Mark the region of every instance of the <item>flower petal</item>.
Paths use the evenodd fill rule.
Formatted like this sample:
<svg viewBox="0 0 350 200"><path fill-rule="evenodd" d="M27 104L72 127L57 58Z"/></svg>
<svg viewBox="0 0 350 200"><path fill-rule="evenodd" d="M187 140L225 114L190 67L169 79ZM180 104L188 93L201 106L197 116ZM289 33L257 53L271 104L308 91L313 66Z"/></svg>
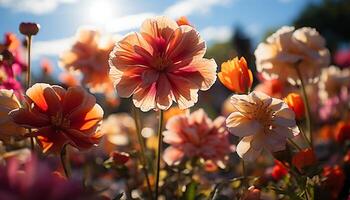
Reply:
<svg viewBox="0 0 350 200"><path fill-rule="evenodd" d="M168 165L172 165L176 164L180 161L181 161L184 156L184 152L174 147L171 146L167 148L164 151L163 155L163 159Z"/></svg>
<svg viewBox="0 0 350 200"><path fill-rule="evenodd" d="M260 154L262 150L262 147L253 147L251 144L253 140L254 137L253 136L243 137L242 139L238 144L236 148L236 151L239 156L246 161L252 162L256 160L256 159Z"/></svg>
<svg viewBox="0 0 350 200"><path fill-rule="evenodd" d="M26 128L35 128L42 127L46 126L50 124L50 121L48 117L47 116L37 112L32 112L28 110L23 108L18 108L20 109L16 109L10 112L9 115L13 120L16 123Z"/></svg>
<svg viewBox="0 0 350 200"><path fill-rule="evenodd" d="M245 116L238 112L234 112L230 114L226 120L226 125L229 131L233 134L240 137L244 137L246 136L258 134L261 130L262 128L261 124L257 121L253 119L249 119L245 117Z"/></svg>

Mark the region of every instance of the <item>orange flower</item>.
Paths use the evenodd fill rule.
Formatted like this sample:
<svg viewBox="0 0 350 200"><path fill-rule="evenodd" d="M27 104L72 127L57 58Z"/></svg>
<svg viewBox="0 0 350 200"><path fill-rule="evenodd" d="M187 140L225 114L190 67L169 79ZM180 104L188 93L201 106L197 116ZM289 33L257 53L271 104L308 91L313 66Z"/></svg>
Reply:
<svg viewBox="0 0 350 200"><path fill-rule="evenodd" d="M23 127L32 129L32 135L35 136L39 144L43 148L43 152L51 152L58 153L65 144L69 144L79 149L87 149L99 143L99 141L102 135L97 131L98 126L103 116L103 110L96 102L95 97L88 93L81 87L71 87L66 90L59 86L41 83L37 83L26 91L26 99L27 107L14 110L9 114L15 122Z"/></svg>
<svg viewBox="0 0 350 200"><path fill-rule="evenodd" d="M350 151L347 151L347 152L343 158L343 160L346 165L350 165Z"/></svg>
<svg viewBox="0 0 350 200"><path fill-rule="evenodd" d="M295 93L290 93L286 98L285 96L284 100L287 104L295 113L296 119L302 119L304 116L305 111L304 106L303 100L301 96L299 94Z"/></svg>
<svg viewBox="0 0 350 200"><path fill-rule="evenodd" d="M179 26L184 25L192 26L187 18L188 17L182 16L176 20L176 22Z"/></svg>
<svg viewBox="0 0 350 200"><path fill-rule="evenodd" d="M253 81L253 76L251 70L248 68L247 63L244 57L241 57L239 60L237 56L235 58L226 62L222 63L221 68L221 72L218 73L219 80L220 80L222 84L232 91L238 93L245 93L251 88Z"/></svg>
<svg viewBox="0 0 350 200"><path fill-rule="evenodd" d="M311 166L317 162L317 159L315 154L313 150L309 148L307 149L305 149L295 154L292 159L292 163L301 173L303 169L304 168L310 166Z"/></svg>
<svg viewBox="0 0 350 200"><path fill-rule="evenodd" d="M340 143L344 143L346 140L350 140L350 123L347 123L343 121L339 122L338 123L335 130L335 140Z"/></svg>
<svg viewBox="0 0 350 200"><path fill-rule="evenodd" d="M157 108L162 110L166 110L171 106L173 101L177 102L181 109L189 108L198 101L198 90L208 90L214 83L216 79L216 72L217 66L214 60L203 58L206 51L206 47L205 43L194 28L189 26L179 26L175 21L165 17L156 17L156 18L144 20L139 33L134 32L127 35L117 43L113 51L110 55L110 77L114 81L119 96L127 98L133 95L133 103L143 111L147 111Z"/></svg>
<svg viewBox="0 0 350 200"><path fill-rule="evenodd" d="M342 189L344 185L345 177L344 170L343 172L342 168L337 165L333 167L328 166L324 167L322 175L326 178L324 182L323 183L324 188L331 194L331 199L334 200L338 198L338 195Z"/></svg>
<svg viewBox="0 0 350 200"><path fill-rule="evenodd" d="M44 75L51 75L53 71L53 65L51 61L47 59L42 59L44 60L41 60L40 66Z"/></svg>
<svg viewBox="0 0 350 200"><path fill-rule="evenodd" d="M101 37L101 35L98 31L85 28L82 28L77 31L76 37L76 41L71 48L71 49L63 53L60 57L60 64L67 69L70 70L72 69L80 71L83 75L82 84L87 86L95 91L100 92L108 92L104 91L114 87L108 75L109 71L108 60L109 54L112 50L115 42L111 37Z"/></svg>
<svg viewBox="0 0 350 200"><path fill-rule="evenodd" d="M184 109L186 110L180 109L177 107L173 107L169 108L165 113L164 111L164 123L165 125L167 121L174 116L184 114L189 114L189 109Z"/></svg>
<svg viewBox="0 0 350 200"><path fill-rule="evenodd" d="M77 86L80 85L80 84L77 78L71 73L67 72L64 72L60 74L59 77L60 82L61 82L65 85L69 87Z"/></svg>

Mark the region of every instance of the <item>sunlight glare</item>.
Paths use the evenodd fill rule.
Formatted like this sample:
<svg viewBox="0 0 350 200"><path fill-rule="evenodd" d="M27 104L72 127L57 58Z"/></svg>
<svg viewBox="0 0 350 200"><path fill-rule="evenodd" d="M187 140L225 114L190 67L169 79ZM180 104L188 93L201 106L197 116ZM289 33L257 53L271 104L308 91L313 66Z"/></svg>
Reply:
<svg viewBox="0 0 350 200"><path fill-rule="evenodd" d="M115 11L111 1L107 0L103 0L99 1L93 1L89 6L88 11L89 21L95 25L103 25L109 21L115 15Z"/></svg>

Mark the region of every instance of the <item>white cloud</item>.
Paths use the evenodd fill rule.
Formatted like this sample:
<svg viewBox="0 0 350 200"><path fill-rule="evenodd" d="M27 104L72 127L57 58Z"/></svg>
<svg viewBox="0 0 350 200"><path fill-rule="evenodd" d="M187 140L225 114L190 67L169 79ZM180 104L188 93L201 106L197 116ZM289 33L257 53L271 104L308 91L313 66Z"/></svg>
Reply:
<svg viewBox="0 0 350 200"><path fill-rule="evenodd" d="M142 23L145 19L150 18L156 15L157 14L151 13L139 13L141 14L130 15L124 16L113 20L107 23L106 22L105 30L108 32L113 32L111 33L126 31L139 28Z"/></svg>
<svg viewBox="0 0 350 200"><path fill-rule="evenodd" d="M35 41L33 42L32 55L32 59L35 60L36 60L42 57L43 56L57 56L64 51L70 48L70 46L72 43L74 39L74 37L70 37L72 38L65 38L53 40L45 41Z"/></svg>
<svg viewBox="0 0 350 200"><path fill-rule="evenodd" d="M205 39L203 40L210 41L223 42L227 41L231 38L232 34L232 30L231 27L225 26L210 26L205 28L200 31L200 35Z"/></svg>
<svg viewBox="0 0 350 200"><path fill-rule="evenodd" d="M164 12L165 15L175 18L182 16L188 16L195 13L199 12L200 13L206 13L210 11L212 7L220 5L225 5L230 2L232 1L230 0L182 0L168 7Z"/></svg>
<svg viewBox="0 0 350 200"><path fill-rule="evenodd" d="M32 59L35 60L39 59L44 56L57 56L64 51L70 48L71 45L74 41L74 37L65 38L43 41L33 41L33 50L32 55L33 55ZM145 19L156 15L152 13L140 13L142 14L130 15L119 18L107 23L106 24L104 31L108 33L113 33L114 38L118 38L121 36L116 33L124 31L128 31L139 28L141 24ZM91 26L86 26L89 27ZM93 28L95 27L90 27Z"/></svg>
<svg viewBox="0 0 350 200"><path fill-rule="evenodd" d="M197 13L207 13L214 6L223 5L233 0L183 0L168 7L164 12L164 14L174 18L185 15L186 16ZM103 30L109 33L119 33L125 31L129 31L134 29L138 29L144 20L157 15L156 13L147 12L143 13L131 15L126 15L104 23ZM74 39L73 37L69 38L66 38L43 41L35 41L33 44L33 59L38 59L44 56L56 56L69 48ZM226 26L212 26L204 28L200 32L202 37L207 41L214 41L221 42L229 40L232 34L231 28ZM39 2L51 2L50 6L46 4L46 11L54 9L61 3L73 2L78 0L16 0L0 0L0 6L9 5L14 2L31 2L35 4ZM15 7L13 4L11 7Z"/></svg>
<svg viewBox="0 0 350 200"><path fill-rule="evenodd" d="M0 0L0 6L2 7L9 8L15 11L24 12L35 14L39 14L37 15L48 13L56 9L60 4L73 3L77 1L78 0Z"/></svg>

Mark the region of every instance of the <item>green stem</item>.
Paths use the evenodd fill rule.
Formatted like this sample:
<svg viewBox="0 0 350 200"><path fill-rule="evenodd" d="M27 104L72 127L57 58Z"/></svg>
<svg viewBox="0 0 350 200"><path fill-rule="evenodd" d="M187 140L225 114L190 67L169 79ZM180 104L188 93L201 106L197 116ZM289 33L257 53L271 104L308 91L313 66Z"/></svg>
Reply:
<svg viewBox="0 0 350 200"><path fill-rule="evenodd" d="M136 129L138 141L140 146L140 153L141 157L139 157L141 165L142 165L142 169L146 179L147 186L150 199L152 198L152 190L151 186L148 172L147 167L147 160L145 154L145 149L146 149L143 138L141 134L141 122L139 113L136 107L133 107L132 111L135 122Z"/></svg>
<svg viewBox="0 0 350 200"><path fill-rule="evenodd" d="M27 53L27 66L28 64L27 70L26 85L26 89L30 89L29 88L31 84L31 50L32 40L32 36L30 35L26 37L27 41L27 48L28 46ZM35 147L34 138L31 136L30 138L31 150L34 151ZM29 130L29 134L31 134L31 130L29 127L28 132Z"/></svg>
<svg viewBox="0 0 350 200"><path fill-rule="evenodd" d="M311 140L307 142L311 144L311 148L313 145L313 139L311 121L311 114L310 107L307 95L305 88L305 84L300 71L298 64L295 67L297 74L300 80L301 85L301 89L304 102L306 118L306 123L307 129L309 133L310 139Z"/></svg>
<svg viewBox="0 0 350 200"><path fill-rule="evenodd" d="M155 185L155 200L159 199L158 198L159 192L159 183L160 167L161 155L162 141L162 137L163 119L163 110L159 110L159 118L158 135L158 145L157 162L156 180Z"/></svg>
<svg viewBox="0 0 350 200"><path fill-rule="evenodd" d="M299 124L298 126L300 133L304 140L307 144L309 148L312 148L312 144L311 143L307 137L305 133Z"/></svg>
<svg viewBox="0 0 350 200"><path fill-rule="evenodd" d="M309 197L307 189L306 188L304 189L305 195L306 200L309 200Z"/></svg>
<svg viewBox="0 0 350 200"><path fill-rule="evenodd" d="M293 146L297 149L299 150L297 151L302 151L302 148L296 143L292 140L293 139L288 138L288 141L291 145L292 143L292 147Z"/></svg>
<svg viewBox="0 0 350 200"><path fill-rule="evenodd" d="M60 154L61 163L64 170L65 176L68 178L70 178L70 168L68 155L67 150L67 144L63 146Z"/></svg>

